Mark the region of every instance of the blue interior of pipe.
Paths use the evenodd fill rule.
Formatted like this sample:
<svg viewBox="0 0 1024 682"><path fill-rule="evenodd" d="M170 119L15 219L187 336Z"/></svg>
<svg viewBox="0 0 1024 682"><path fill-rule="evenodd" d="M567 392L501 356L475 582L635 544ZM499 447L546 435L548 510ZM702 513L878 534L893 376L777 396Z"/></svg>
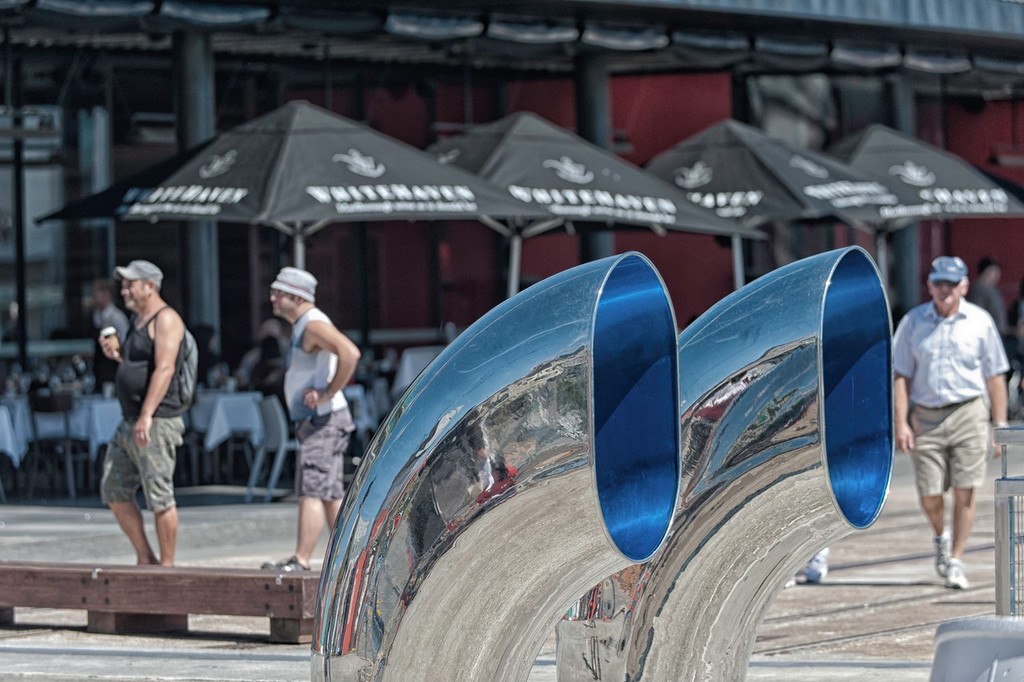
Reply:
<svg viewBox="0 0 1024 682"><path fill-rule="evenodd" d="M657 273L644 259L632 255L620 261L608 276L597 306L594 324L593 364L595 437L594 472L600 505L608 533L620 552L632 561L645 561L661 546L672 520L679 484L679 440L676 330L671 305Z"/></svg>
<svg viewBox="0 0 1024 682"><path fill-rule="evenodd" d="M822 358L826 463L830 485L841 512L854 527L861 528L871 525L880 511L886 495L891 472L893 451L891 341L887 307L880 280L864 252L852 251L844 255L836 267L826 293L822 332Z"/></svg>

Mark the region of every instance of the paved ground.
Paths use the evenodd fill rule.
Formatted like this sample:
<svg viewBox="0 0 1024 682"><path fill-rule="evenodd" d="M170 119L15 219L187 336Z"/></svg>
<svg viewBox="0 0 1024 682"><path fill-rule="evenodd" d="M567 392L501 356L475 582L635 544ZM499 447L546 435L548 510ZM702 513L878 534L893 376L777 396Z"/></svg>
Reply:
<svg viewBox="0 0 1024 682"><path fill-rule="evenodd" d="M746 679L797 682L814 680L911 681L928 679L936 624L954 617L994 614L992 484L982 490L977 523L966 564L973 588L965 592L948 591L932 570L931 537L916 504L905 457L898 456L893 486L880 520L870 529L847 538L832 547L831 571L824 585L791 587L779 596L762 625ZM110 636L85 632L85 612L18 608L14 627L0 628L0 679L92 680L103 679L204 680L296 680L308 678L308 649L304 646L267 644L268 623L263 618L190 617L191 634L172 636ZM180 564L255 567L263 561L289 555L294 541L295 506L287 501L270 504L209 504L237 497L237 490L181 491ZM6 560L130 562L134 559L109 512L89 499L76 506L0 505L0 557ZM552 635L542 647L529 682L555 682L554 639ZM1024 461L1012 463L1011 474L1024 476ZM994 464L990 478L1000 475Z"/></svg>
<svg viewBox="0 0 1024 682"><path fill-rule="evenodd" d="M881 517L870 529L845 538L831 548L830 571L824 584L802 585L781 592L761 626L748 672L747 680L859 680L913 681L929 679L936 625L949 619L978 615L994 615L994 514L991 482L981 492L975 529L964 561L972 589L965 591L948 590L934 571L931 533L918 507L906 456L897 455L895 479ZM990 468L992 479L1001 475L996 464ZM1024 472L1024 462L1011 472Z"/></svg>

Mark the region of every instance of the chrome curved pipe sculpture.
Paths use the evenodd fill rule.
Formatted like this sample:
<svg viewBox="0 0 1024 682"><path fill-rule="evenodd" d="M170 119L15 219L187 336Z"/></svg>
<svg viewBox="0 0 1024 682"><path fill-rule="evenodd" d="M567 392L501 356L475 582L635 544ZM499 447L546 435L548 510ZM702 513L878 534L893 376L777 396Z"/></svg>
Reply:
<svg viewBox="0 0 1024 682"><path fill-rule="evenodd" d="M852 247L809 258L771 272L719 302L679 335L680 413L683 433L681 495L670 537L664 549L649 562L608 577L578 602L573 616L558 625L558 679L562 682L582 680L743 680L758 628L767 608L790 576L815 552L856 529L868 527L879 514L888 488L893 450L891 331L887 302L874 265L864 251Z"/></svg>
<svg viewBox="0 0 1024 682"><path fill-rule="evenodd" d="M323 570L313 628L312 678L338 680L525 680L544 640L577 597L605 575L649 558L665 541L678 497L679 461L677 342L674 313L660 276L641 254L628 254L580 266L537 284L495 308L456 339L418 376L372 441L332 536Z"/></svg>

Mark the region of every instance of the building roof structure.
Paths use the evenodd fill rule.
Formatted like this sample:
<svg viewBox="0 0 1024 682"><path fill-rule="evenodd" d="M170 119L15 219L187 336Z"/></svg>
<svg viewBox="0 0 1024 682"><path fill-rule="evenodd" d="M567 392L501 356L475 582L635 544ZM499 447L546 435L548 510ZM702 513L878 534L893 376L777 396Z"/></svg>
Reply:
<svg viewBox="0 0 1024 682"><path fill-rule="evenodd" d="M610 72L643 72L731 67L754 71L877 71L904 69L943 76L945 91L1000 92L1024 82L1024 3L1001 0L908 0L897 3L867 3L851 0L824 4L810 0L528 0L513 5L493 0L451 0L440 10L428 0L394 0L385 3L351 0L0 0L0 21L10 28L11 43L39 49L68 47L141 53L166 52L174 31L210 32L215 55L224 58L419 64L569 73L578 55L596 51L606 53Z"/></svg>

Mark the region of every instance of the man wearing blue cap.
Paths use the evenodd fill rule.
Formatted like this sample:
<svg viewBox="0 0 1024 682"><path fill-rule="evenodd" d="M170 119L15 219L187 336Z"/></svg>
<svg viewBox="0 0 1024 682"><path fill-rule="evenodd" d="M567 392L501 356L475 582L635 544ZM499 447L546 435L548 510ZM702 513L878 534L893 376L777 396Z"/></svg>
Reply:
<svg viewBox="0 0 1024 682"><path fill-rule="evenodd" d="M936 570L949 588L966 589L968 585L962 559L975 514L975 489L983 483L990 440L988 422L999 428L1007 423L1007 393L1003 375L1010 367L998 332L990 314L964 299L968 289L967 267L959 257L942 256L933 261L927 284L932 301L912 308L898 325L893 342L895 437L898 450L911 454L921 506L935 533ZM945 530L944 492L953 487L952 537Z"/></svg>

